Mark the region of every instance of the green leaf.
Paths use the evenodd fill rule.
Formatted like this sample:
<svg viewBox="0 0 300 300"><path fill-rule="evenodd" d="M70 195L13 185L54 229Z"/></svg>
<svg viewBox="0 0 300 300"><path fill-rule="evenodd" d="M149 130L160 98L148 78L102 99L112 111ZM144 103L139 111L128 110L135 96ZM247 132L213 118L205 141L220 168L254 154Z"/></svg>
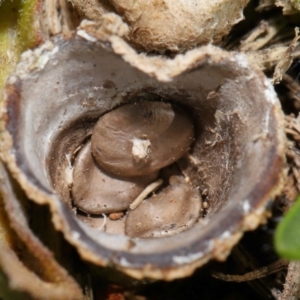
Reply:
<svg viewBox="0 0 300 300"><path fill-rule="evenodd" d="M284 218L280 223L277 228L275 234L275 247L277 251L282 257L293 260L300 260L300 195L295 203L287 213Z"/></svg>

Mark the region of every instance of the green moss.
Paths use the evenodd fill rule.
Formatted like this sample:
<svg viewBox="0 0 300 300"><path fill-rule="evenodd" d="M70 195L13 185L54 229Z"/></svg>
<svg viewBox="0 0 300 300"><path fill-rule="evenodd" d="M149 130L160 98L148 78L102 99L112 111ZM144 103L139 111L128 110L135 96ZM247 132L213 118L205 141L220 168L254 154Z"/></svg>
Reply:
<svg viewBox="0 0 300 300"><path fill-rule="evenodd" d="M0 89L2 88L7 76L12 70L19 59L21 53L27 49L36 45L38 39L37 30L35 27L35 15L38 3L38 0L12 0L6 1L6 0L0 4L0 16L1 14L0 23Z"/></svg>

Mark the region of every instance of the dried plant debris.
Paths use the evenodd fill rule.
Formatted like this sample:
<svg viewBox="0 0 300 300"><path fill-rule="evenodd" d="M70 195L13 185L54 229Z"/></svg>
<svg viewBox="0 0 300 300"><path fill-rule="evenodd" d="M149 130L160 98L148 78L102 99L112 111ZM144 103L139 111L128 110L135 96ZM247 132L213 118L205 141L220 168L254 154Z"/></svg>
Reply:
<svg viewBox="0 0 300 300"><path fill-rule="evenodd" d="M275 5L279 7L282 7L283 11L283 14L288 15L299 14L300 6L299 0L275 0Z"/></svg>
<svg viewBox="0 0 300 300"><path fill-rule="evenodd" d="M300 175L299 171L300 165L300 120L299 115L296 119L294 115L289 115L291 116L286 116L286 133L288 137L288 148L286 153L289 164L289 174L288 172L289 179L286 186L284 193L286 197L290 202L289 206L294 202L297 196L300 192Z"/></svg>
<svg viewBox="0 0 300 300"><path fill-rule="evenodd" d="M285 19L280 16L266 20L262 19L259 24L241 38L231 42L227 47L232 50L241 51L245 53L250 61L258 66L263 70L269 70L277 66L275 70L273 81L278 83L281 79L281 74L284 74L288 69L295 58L299 57L299 54L296 48L298 44L298 29L294 28L295 36L291 43L289 42L293 34L291 25L289 25L288 19Z"/></svg>
<svg viewBox="0 0 300 300"><path fill-rule="evenodd" d="M266 5L270 11L264 12L259 12L257 8L260 7L253 5L252 7L248 6L246 13L248 17L246 21L236 25L232 32L225 40L224 48L237 51L243 51L248 57L250 61L258 65L262 70L267 71L272 70L279 61L283 57L285 52L290 52L290 56L292 60L299 57L297 43L290 42L295 35L295 27L298 25L297 18L285 17L278 13L274 5L269 1L263 2L265 3L260 2L261 5ZM282 61L278 67L279 68L282 63Z"/></svg>
<svg viewBox="0 0 300 300"><path fill-rule="evenodd" d="M238 49L243 52L254 51L261 49L269 43L278 33L286 24L282 19L277 17L276 19L262 20L257 27L256 27L251 31L249 32L247 37L241 41L240 45Z"/></svg>
<svg viewBox="0 0 300 300"><path fill-rule="evenodd" d="M259 0L259 2L256 8L256 11L260 12L263 11L267 11L273 9L275 4L275 0Z"/></svg>
<svg viewBox="0 0 300 300"><path fill-rule="evenodd" d="M65 35L70 35L80 23L80 18L78 14L71 4L68 0L41 0L41 12L39 15L39 21L42 35L45 40L54 35L61 33Z"/></svg>
<svg viewBox="0 0 300 300"><path fill-rule="evenodd" d="M279 295L278 299L281 300L295 300L300 298L300 263L295 261L296 262L290 262L288 267L288 271L285 282L283 292Z"/></svg>
<svg viewBox="0 0 300 300"><path fill-rule="evenodd" d="M277 272L282 269L287 267L289 263L286 260L280 259L269 265L255 270L250 272L243 275L232 275L215 272L212 275L212 276L221 280L228 281L240 282L249 281L261 278L272 274Z"/></svg>
<svg viewBox="0 0 300 300"><path fill-rule="evenodd" d="M282 82L286 90L285 96L289 99L289 101L293 103L293 106L296 110L297 112L300 108L300 87L298 81L288 74L284 74L283 76L283 80Z"/></svg>
<svg viewBox="0 0 300 300"><path fill-rule="evenodd" d="M281 81L283 76L287 71L291 65L293 61L292 53L293 53L297 45L298 40L300 39L299 33L299 29L297 26L295 29L295 37L277 64L274 72L272 82L273 84L277 84Z"/></svg>
<svg viewBox="0 0 300 300"><path fill-rule="evenodd" d="M287 113L286 118L286 132L288 140L286 154L288 163L287 168L288 180L281 196L279 197L280 201L280 205L283 214L293 205L300 192L300 134L300 123L299 112L300 108L299 101L299 92L300 90L298 78L299 77L297 60L287 75L284 73L282 82L278 86L278 91L282 100L283 108ZM288 272L285 281L283 292L278 294L276 299L284 300L291 299L299 299L299 262L289 262Z"/></svg>

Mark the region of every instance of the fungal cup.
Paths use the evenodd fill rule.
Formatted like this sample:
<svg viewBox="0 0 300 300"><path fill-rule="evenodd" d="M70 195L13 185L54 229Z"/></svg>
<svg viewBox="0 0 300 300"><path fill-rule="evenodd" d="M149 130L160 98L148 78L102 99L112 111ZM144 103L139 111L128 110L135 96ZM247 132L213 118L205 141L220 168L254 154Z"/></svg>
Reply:
<svg viewBox="0 0 300 300"><path fill-rule="evenodd" d="M282 113L273 88L264 75L239 54L225 52L213 46L204 46L171 59L138 55L120 38L95 38L81 30L66 40L58 35L37 49L24 53L15 73L11 75L6 84L4 110L4 129L1 135L2 148L1 155L11 173L21 185L29 198L39 204L49 204L54 225L78 251L83 259L100 266L112 266L136 278L172 279L187 276L210 259L224 260L245 231L255 229L270 214L265 208L280 191L283 181L285 139ZM131 200L115 210L88 211L83 207L77 207L77 216L73 209L77 206L74 183L74 170L85 151L90 155L93 150L93 132L97 121L122 108L141 103L174 106L189 120L193 133L187 134L189 142L184 145L182 153L165 165L153 168L149 173L130 173L128 168L116 171L114 166L106 166L107 161L114 163L113 159L104 159L103 172L125 185L139 184L141 178L145 179ZM153 182L162 178L167 178L156 198L145 200L133 211L128 206L140 192ZM142 161L147 160L150 140L141 146L145 151L139 152L132 141L129 152ZM174 217L180 220L174 225L170 220L171 206L180 200L181 209L174 212ZM156 224L149 216L151 203L157 203L156 217L161 218ZM167 226L166 234L156 228L157 223L161 227ZM118 147L116 143L107 154L112 154ZM171 131L179 137L178 132L189 126ZM116 216L107 217L112 213L123 213ZM158 147L165 147L163 138ZM149 137L137 137L146 142ZM119 125L117 120L112 122L115 127ZM114 188L103 193L116 192Z"/></svg>
<svg viewBox="0 0 300 300"><path fill-rule="evenodd" d="M165 0L158 0L150 2L147 0L115 0L109 1L93 0L89 1L77 0L73 0L72 2L79 12L87 19L100 22L101 23L106 14L116 13L128 27L128 31L125 36L127 40L131 43L138 49L149 52L153 51L163 53L169 51L174 53L183 52L189 49L192 49L199 45L203 45L209 43L214 43L219 44L224 36L228 34L233 25L237 23L243 19L243 10L246 6L249 0L238 0L234 1L226 0L216 0L212 1L200 0L179 1Z"/></svg>

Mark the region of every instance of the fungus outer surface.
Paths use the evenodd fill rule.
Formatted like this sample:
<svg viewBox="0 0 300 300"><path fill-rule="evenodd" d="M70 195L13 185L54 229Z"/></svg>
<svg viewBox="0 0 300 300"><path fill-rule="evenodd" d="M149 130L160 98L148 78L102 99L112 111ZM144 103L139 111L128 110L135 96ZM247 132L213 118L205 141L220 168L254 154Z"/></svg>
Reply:
<svg viewBox="0 0 300 300"><path fill-rule="evenodd" d="M219 43L229 32L233 25L237 23L243 19L243 10L246 6L249 0L216 0L212 1L200 0L177 1L169 0L158 0L154 1L142 0L111 0L109 7L103 5L102 1L92 1L74 0L73 3L86 18L101 23L111 19L111 11L115 12L121 17L123 21L129 28L129 33L125 34L128 41L138 49L145 51L155 51L162 52L171 51L176 53L186 51L200 45L211 43Z"/></svg>

